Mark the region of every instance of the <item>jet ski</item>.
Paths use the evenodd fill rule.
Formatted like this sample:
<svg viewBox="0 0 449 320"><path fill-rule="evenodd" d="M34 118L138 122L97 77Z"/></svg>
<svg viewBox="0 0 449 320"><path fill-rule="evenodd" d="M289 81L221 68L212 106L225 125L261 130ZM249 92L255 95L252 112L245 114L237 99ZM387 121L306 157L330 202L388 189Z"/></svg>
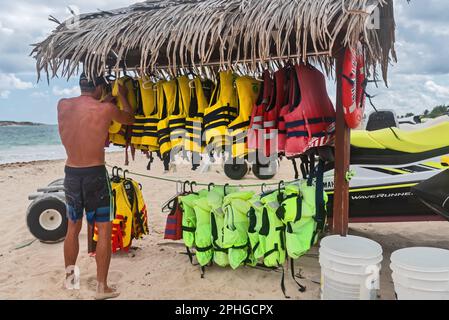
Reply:
<svg viewBox="0 0 449 320"><path fill-rule="evenodd" d="M433 194L439 187L449 198L449 182L443 185L435 187L431 179L443 173L449 181L448 173L449 163L448 157L449 151L449 122L443 122L431 127L422 128L412 131L408 131L393 127L372 131L353 131L351 135L351 172L353 176L350 182L350 222L426 221L444 220L449 218L449 214L444 215L441 211L448 210L447 203L440 202L438 206L444 210L429 209L429 203L436 204L440 199L431 199L421 191L420 198L415 194L417 186L429 194ZM333 163L325 173L324 186L330 197L328 210L332 213L333 203L334 176ZM437 182L441 184L444 179L440 177ZM427 199L423 203L422 198Z"/></svg>
<svg viewBox="0 0 449 320"><path fill-rule="evenodd" d="M449 220L449 170L445 170L432 178L425 181L412 188L412 192L417 196L420 201L430 209L440 215ZM447 164L449 164L449 159L443 160Z"/></svg>

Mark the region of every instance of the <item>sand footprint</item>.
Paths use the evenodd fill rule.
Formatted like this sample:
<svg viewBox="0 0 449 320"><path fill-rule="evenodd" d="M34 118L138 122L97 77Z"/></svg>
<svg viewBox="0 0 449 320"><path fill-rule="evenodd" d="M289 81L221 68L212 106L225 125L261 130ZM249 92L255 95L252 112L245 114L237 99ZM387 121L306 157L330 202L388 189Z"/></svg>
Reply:
<svg viewBox="0 0 449 320"><path fill-rule="evenodd" d="M122 283L122 279L125 277L125 273L123 271L117 270L110 270L109 273L108 280L111 286L115 286L119 287L120 283ZM96 291L97 283L96 274L92 274L87 277L86 283L89 290L90 291ZM83 280L82 283L83 285Z"/></svg>

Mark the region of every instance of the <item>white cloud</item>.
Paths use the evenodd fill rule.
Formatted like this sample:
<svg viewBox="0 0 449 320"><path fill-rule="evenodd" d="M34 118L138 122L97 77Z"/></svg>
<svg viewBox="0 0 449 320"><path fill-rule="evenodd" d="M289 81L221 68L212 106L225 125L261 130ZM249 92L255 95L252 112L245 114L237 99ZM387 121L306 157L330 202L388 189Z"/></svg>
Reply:
<svg viewBox="0 0 449 320"><path fill-rule="evenodd" d="M33 98L45 98L49 97L49 92L47 91L42 92L38 91L36 91L30 94L32 95L29 95Z"/></svg>
<svg viewBox="0 0 449 320"><path fill-rule="evenodd" d="M449 98L449 87L440 85L435 83L435 82L430 80L425 83L427 90L437 95L438 97L443 98Z"/></svg>
<svg viewBox="0 0 449 320"><path fill-rule="evenodd" d="M33 88L33 84L31 82L27 82L23 81L16 76L16 75L11 73L9 74L0 73L0 97L4 99L8 98L12 90L24 90Z"/></svg>
<svg viewBox="0 0 449 320"><path fill-rule="evenodd" d="M0 98L3 99L8 99L11 92L8 90L3 90L5 91L0 91Z"/></svg>
<svg viewBox="0 0 449 320"><path fill-rule="evenodd" d="M3 26L2 22L0 20L0 33L5 35L8 36L12 35L14 32L14 30Z"/></svg>
<svg viewBox="0 0 449 320"><path fill-rule="evenodd" d="M80 88L77 86L70 88L60 88L59 86L55 86L53 89L53 94L56 96L75 96L80 94Z"/></svg>

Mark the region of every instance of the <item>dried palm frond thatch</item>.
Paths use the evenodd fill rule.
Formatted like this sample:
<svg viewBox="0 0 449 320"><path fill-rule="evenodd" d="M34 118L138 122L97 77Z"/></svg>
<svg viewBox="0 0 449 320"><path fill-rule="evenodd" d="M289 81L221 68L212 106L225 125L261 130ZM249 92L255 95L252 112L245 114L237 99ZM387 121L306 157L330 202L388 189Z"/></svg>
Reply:
<svg viewBox="0 0 449 320"><path fill-rule="evenodd" d="M369 70L374 71L378 65L382 66L383 77L386 81L389 62L396 59L394 48L395 26L393 12L393 0L154 0L138 3L127 8L81 15L59 25L46 40L34 45L32 55L36 58L38 77L45 70L48 80L59 73L64 77L70 77L77 71L81 62L88 75L103 73L110 68L128 67L146 71L151 71L162 65L170 69L179 67L196 66L214 61L224 66L240 61L252 64L269 61L273 57L300 57L304 61L312 58L329 70L333 67L333 54L345 46L354 46L360 39L364 43ZM370 28L371 13L377 8L380 13L380 29Z"/></svg>

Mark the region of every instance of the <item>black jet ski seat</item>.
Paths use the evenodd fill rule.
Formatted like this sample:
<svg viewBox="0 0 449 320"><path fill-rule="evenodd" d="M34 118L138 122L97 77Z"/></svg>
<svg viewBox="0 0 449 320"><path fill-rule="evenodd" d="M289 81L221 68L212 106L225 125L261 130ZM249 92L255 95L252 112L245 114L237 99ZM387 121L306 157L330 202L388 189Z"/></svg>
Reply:
<svg viewBox="0 0 449 320"><path fill-rule="evenodd" d="M432 158L449 154L449 122L445 122L434 126L413 131L406 131L396 128L390 128L374 131L364 131L354 130L351 134L351 164L364 164L368 165L372 164L379 165L399 165L421 161Z"/></svg>

